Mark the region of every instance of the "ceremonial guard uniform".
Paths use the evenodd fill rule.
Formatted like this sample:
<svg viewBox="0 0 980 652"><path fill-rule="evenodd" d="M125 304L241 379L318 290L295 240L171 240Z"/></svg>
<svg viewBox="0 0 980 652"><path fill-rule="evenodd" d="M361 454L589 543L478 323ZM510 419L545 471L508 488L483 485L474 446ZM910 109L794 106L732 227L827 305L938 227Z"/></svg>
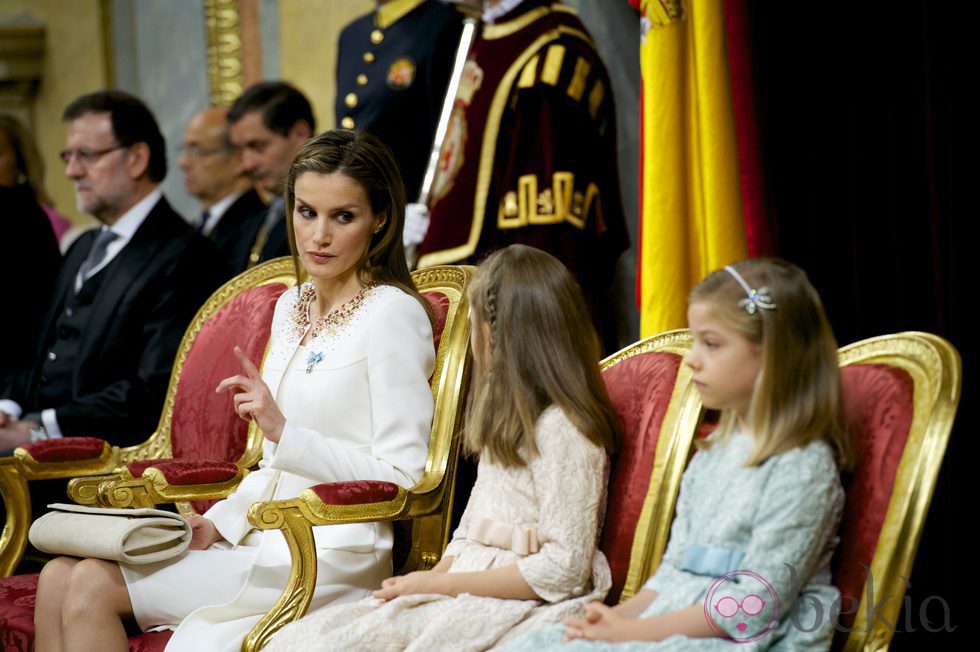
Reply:
<svg viewBox="0 0 980 652"><path fill-rule="evenodd" d="M418 195L449 80L462 25L461 15L453 8L435 0L392 0L346 26L340 35L338 55L336 117L338 126L371 132L391 149L400 167L410 202Z"/></svg>
<svg viewBox="0 0 980 652"><path fill-rule="evenodd" d="M629 244L618 183L614 108L608 74L588 33L572 9L549 0L528 0L484 28L467 61L441 151L430 201L431 223L421 248L419 266L476 261L485 253L517 242L552 252L576 275L607 343L612 342L607 293L618 257Z"/></svg>

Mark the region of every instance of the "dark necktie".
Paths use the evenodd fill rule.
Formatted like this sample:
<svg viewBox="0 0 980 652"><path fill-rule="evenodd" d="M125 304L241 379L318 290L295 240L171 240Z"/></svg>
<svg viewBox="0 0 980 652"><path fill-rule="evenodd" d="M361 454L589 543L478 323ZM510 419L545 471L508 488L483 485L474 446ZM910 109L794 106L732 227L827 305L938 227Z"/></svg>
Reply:
<svg viewBox="0 0 980 652"><path fill-rule="evenodd" d="M198 223L197 229L198 233L203 233L206 225L210 217L210 213L209 210L204 210L201 215L199 225Z"/></svg>
<svg viewBox="0 0 980 652"><path fill-rule="evenodd" d="M105 259L108 245L112 242L120 237L117 233L107 229L103 229L98 235L87 257L83 262L79 269L80 276L83 283L91 277L95 270L102 262Z"/></svg>

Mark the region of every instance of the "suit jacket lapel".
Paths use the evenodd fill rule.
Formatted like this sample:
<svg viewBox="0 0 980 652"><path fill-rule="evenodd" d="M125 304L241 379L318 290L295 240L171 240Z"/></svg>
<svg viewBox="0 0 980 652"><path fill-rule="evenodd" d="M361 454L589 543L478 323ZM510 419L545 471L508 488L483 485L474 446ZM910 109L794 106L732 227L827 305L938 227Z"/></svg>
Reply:
<svg viewBox="0 0 980 652"><path fill-rule="evenodd" d="M165 198L161 198L148 215L131 239L104 271L111 272L104 282L93 302L92 321L82 334L79 351L81 360L86 360L95 340L106 333L105 322L109 320L128 289L155 257L156 253L168 237L163 227L168 215L173 212ZM76 382L83 365L79 365L75 372Z"/></svg>
<svg viewBox="0 0 980 652"><path fill-rule="evenodd" d="M79 268L93 246L97 230L94 229L81 235L73 246L68 251L61 267L49 308L44 319L37 344L36 361L29 376L28 395L33 396L39 379L42 366L41 361L47 347L53 329L59 318L67 300L74 294L74 284Z"/></svg>

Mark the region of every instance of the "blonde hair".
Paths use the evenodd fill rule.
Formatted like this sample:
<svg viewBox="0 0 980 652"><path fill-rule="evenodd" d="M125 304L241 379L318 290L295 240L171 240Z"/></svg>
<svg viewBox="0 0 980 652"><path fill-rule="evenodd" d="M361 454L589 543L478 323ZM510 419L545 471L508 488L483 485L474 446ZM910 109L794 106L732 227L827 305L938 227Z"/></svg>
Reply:
<svg viewBox="0 0 980 652"><path fill-rule="evenodd" d="M714 316L761 349L762 359L760 370L755 382L748 418L755 442L754 449L746 461L746 466L758 465L773 456L819 440L827 441L834 452L839 467L846 468L851 464L851 449L843 426L837 344L817 293L802 270L786 261L771 259L750 259L731 265L752 289L767 288L775 309L758 309L752 315L739 303L747 296L745 291L726 269L715 270L693 289L689 296L689 304L710 304ZM718 439L727 436L734 428L736 416L733 410L724 410L720 422ZM701 442L698 446L707 447L711 442Z"/></svg>
<svg viewBox="0 0 980 652"><path fill-rule="evenodd" d="M522 245L513 245L489 255L478 267L468 292L475 323L475 386L471 389L464 438L466 449L505 466L523 466L538 453L535 437L536 423L542 411L555 404L586 439L612 453L616 444L617 420L598 367L600 348L590 315L574 276L556 259L543 251ZM483 342L483 324L488 326L490 342Z"/></svg>

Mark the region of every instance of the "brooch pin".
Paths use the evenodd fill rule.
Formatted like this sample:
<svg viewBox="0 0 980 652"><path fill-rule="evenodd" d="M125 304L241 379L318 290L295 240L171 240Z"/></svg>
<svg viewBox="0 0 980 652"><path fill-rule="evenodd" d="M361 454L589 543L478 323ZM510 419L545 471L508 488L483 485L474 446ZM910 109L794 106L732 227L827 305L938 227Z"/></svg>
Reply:
<svg viewBox="0 0 980 652"><path fill-rule="evenodd" d="M315 365L322 361L323 357L323 352L315 352L311 351L307 359L306 364L306 374L310 374L313 370Z"/></svg>

